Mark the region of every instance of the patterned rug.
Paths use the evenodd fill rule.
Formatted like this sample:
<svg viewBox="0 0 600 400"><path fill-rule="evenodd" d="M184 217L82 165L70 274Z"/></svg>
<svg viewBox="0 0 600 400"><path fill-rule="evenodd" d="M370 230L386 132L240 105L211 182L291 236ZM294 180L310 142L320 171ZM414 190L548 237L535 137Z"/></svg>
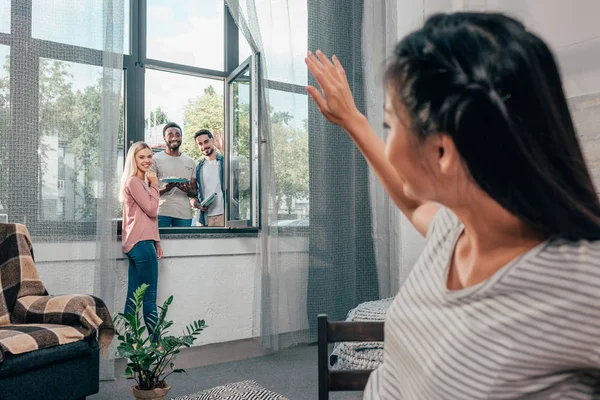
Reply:
<svg viewBox="0 0 600 400"><path fill-rule="evenodd" d="M238 382L215 387L210 389L187 395L176 397L171 400L288 400L286 397L268 390L260 385L255 381L251 380L244 381Z"/></svg>

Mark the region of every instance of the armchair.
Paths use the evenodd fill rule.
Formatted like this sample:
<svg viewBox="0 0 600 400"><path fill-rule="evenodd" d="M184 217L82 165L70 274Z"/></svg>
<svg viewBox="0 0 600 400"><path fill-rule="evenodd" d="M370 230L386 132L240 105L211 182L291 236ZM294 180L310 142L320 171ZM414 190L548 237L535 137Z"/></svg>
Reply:
<svg viewBox="0 0 600 400"><path fill-rule="evenodd" d="M39 278L35 265L31 240L25 225L0 223L0 396L3 400L44 398L72 400L82 399L99 391L99 348L107 348L114 334L110 313L102 300L90 295L72 295L50 296Z"/></svg>

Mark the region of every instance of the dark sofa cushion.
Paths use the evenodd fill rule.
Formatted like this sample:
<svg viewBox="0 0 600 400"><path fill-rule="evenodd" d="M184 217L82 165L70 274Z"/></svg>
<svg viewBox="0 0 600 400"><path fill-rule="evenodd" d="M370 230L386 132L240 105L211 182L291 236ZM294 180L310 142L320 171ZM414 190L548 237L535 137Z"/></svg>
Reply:
<svg viewBox="0 0 600 400"><path fill-rule="evenodd" d="M58 346L12 356L10 360L14 369L10 369L11 364L2 364L0 373L0 400L46 399L78 400L99 392L99 352L95 340L91 342L80 342Z"/></svg>
<svg viewBox="0 0 600 400"><path fill-rule="evenodd" d="M90 339L62 345L55 346L16 355L6 354L4 360L0 365L0 379L10 376L18 374L33 368L41 368L59 361L72 359L86 356L95 351L98 351L98 345L95 339Z"/></svg>

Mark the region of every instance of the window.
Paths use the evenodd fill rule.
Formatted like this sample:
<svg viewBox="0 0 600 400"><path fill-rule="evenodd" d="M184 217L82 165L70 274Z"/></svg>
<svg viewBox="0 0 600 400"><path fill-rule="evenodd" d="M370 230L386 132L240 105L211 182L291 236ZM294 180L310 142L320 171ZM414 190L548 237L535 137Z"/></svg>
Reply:
<svg viewBox="0 0 600 400"><path fill-rule="evenodd" d="M103 29L103 19L106 11L103 1L93 0L46 0L32 2L32 34L33 38L92 49L122 52L122 49L105 48ZM129 0L125 0L123 4L123 10L119 10L119 15L124 15L124 20L122 24L115 24L113 28L115 34L123 35L123 49L129 48ZM69 12L64 11L68 8Z"/></svg>
<svg viewBox="0 0 600 400"><path fill-rule="evenodd" d="M251 226L252 196L252 139L250 134L252 121L250 96L251 98L250 65L244 65L240 72L234 72L234 76L228 79L229 111L230 123L228 127L230 132L229 137L230 149L229 154L230 160L228 178L230 191L229 202L229 221L241 221L246 225Z"/></svg>
<svg viewBox="0 0 600 400"><path fill-rule="evenodd" d="M261 35L267 64L268 76L270 80L292 84L306 86L308 78L308 71L304 61L308 47L308 32L305 19L300 16L307 16L307 1L291 1L281 4L267 0L262 0L257 2L258 21L268 21L261 26Z"/></svg>
<svg viewBox="0 0 600 400"><path fill-rule="evenodd" d="M0 0L0 33L10 33L10 29L11 7L11 0Z"/></svg>
<svg viewBox="0 0 600 400"><path fill-rule="evenodd" d="M239 60L243 62L245 60L249 57L253 55L253 52L247 40L244 36L240 34L239 39Z"/></svg>
<svg viewBox="0 0 600 400"><path fill-rule="evenodd" d="M97 214L97 185L96 172L98 168L99 146L102 93L102 67L91 65L40 58L39 65L39 122L40 138L38 152L40 159L41 201L42 207L39 218L43 220L56 220L62 206L59 202L60 197L65 196L65 207L62 213L65 221L76 221L95 222ZM64 183L62 188L55 183L59 180Z"/></svg>
<svg viewBox="0 0 600 400"><path fill-rule="evenodd" d="M276 195L275 210L278 217L278 226L307 226L309 215L309 182L308 141L308 95L268 89L269 103L278 105L271 110L271 124L273 147L275 186L277 191Z"/></svg>
<svg viewBox="0 0 600 400"><path fill-rule="evenodd" d="M147 58L220 71L224 71L224 14L225 10L223 0L163 0L147 0Z"/></svg>
<svg viewBox="0 0 600 400"><path fill-rule="evenodd" d="M133 15L132 26L138 26L138 31L132 33L132 56L126 59L128 100L138 104L135 108L128 107L128 144L141 140L147 141L156 153L164 151L166 147L162 129L169 122L174 122L181 126L183 135L180 151L193 159L197 166L203 155L192 135L200 129L208 129L214 136L213 141L216 153L222 155L223 165L216 161L205 164L221 173L221 195L216 197L217 207L202 215L195 209L190 227L161 227L161 233L214 232L258 227L258 107L258 101L251 99L257 96L256 85L251 82L256 76L254 59L247 43L240 45L238 30L223 0L184 0L176 2L161 0L142 0L132 6ZM213 192L202 185L201 198L205 198ZM216 217L216 222L210 222L207 217Z"/></svg>
<svg viewBox="0 0 600 400"><path fill-rule="evenodd" d="M240 53L245 62L252 53L244 40L239 44L237 28L223 0L127 0L121 1L73 0L51 0L24 2L0 0L0 213L8 213L10 221L26 223L34 235L91 235L95 233L97 216L97 201L104 182L98 172L99 144L105 134L100 128L103 82L108 67L102 67L108 53L123 54L121 113L117 142L114 150L118 177L122 172L124 159L129 144L146 139L158 152L163 150L162 126L170 120L182 125L184 136L182 150L197 162L201 156L192 134L203 127L215 135L215 147L224 159L223 175L228 177L223 183L227 228L258 227L258 123L254 64L247 62L245 74L231 75L240 68ZM112 25L112 37L123 37L123 49L107 44L104 23L107 12L124 15L123 23L117 22ZM10 189L9 182L16 177L22 182L32 182L32 189L21 195ZM233 102L226 104L230 87L236 93L234 113ZM16 28L10 26L16 12L24 21ZM13 57L12 64L22 66L16 71L10 71L9 57ZM10 95L10 83L22 89ZM115 217L121 217L123 209L117 208ZM226 124L233 124L226 135Z"/></svg>
<svg viewBox="0 0 600 400"><path fill-rule="evenodd" d="M102 186L98 172L102 134L100 127L103 93L110 88L103 87L103 75L108 77L108 69L103 67L103 49L120 55L121 49L105 43L104 19L109 11L114 15L125 13L124 21L112 24L113 35L122 36L127 44L130 32L126 9L115 10L107 7L130 7L130 0L103 2L91 0L0 1L0 210L8 215L8 221L25 223L33 235L68 237L94 234L96 229L97 200ZM121 146L115 146L115 158L124 148L124 126L122 122L117 135ZM10 83L19 90L9 94ZM15 190L15 182L28 190ZM18 68L10 69L9 57ZM18 17L18 26L9 26ZM116 77L122 71L115 71Z"/></svg>
<svg viewBox="0 0 600 400"><path fill-rule="evenodd" d="M181 151L198 162L202 156L193 139L194 132L202 128L209 129L215 136L216 147L223 153L224 111L223 81L150 69L147 69L145 75L145 141L156 151L164 150L166 145L163 136L163 127L170 121L178 123L183 128L183 142Z"/></svg>
<svg viewBox="0 0 600 400"><path fill-rule="evenodd" d="M272 153L272 170L267 174L274 177L275 198L262 204L268 208L269 215L277 215L277 222L270 222L283 228L279 231L288 234L297 234L308 226L310 209L309 203L308 122L308 99L305 87L308 82L308 72L304 60L308 47L308 31L307 27L308 5L307 1L283 2L274 2L267 0L257 0L255 4L262 42L262 50L265 54L267 82L265 92L266 99L269 109L260 111L270 113L270 137ZM240 59L242 59L242 50L246 40L240 37Z"/></svg>

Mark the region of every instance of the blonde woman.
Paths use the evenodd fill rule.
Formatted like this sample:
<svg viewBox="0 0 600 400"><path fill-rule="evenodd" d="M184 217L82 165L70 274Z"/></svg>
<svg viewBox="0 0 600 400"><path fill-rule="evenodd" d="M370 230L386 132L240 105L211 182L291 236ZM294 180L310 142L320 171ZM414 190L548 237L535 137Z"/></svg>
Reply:
<svg viewBox="0 0 600 400"><path fill-rule="evenodd" d="M122 249L129 259L128 290L124 313L134 313L134 307L132 299L134 291L143 283L150 285L144 296L143 307L144 320L149 332L153 332L157 317L156 297L157 293L158 269L158 259L162 258L157 220L159 197L158 180L156 174L149 170L152 166L152 150L145 142L137 142L129 149L125 162L125 168L122 176L119 198L123 205Z"/></svg>

